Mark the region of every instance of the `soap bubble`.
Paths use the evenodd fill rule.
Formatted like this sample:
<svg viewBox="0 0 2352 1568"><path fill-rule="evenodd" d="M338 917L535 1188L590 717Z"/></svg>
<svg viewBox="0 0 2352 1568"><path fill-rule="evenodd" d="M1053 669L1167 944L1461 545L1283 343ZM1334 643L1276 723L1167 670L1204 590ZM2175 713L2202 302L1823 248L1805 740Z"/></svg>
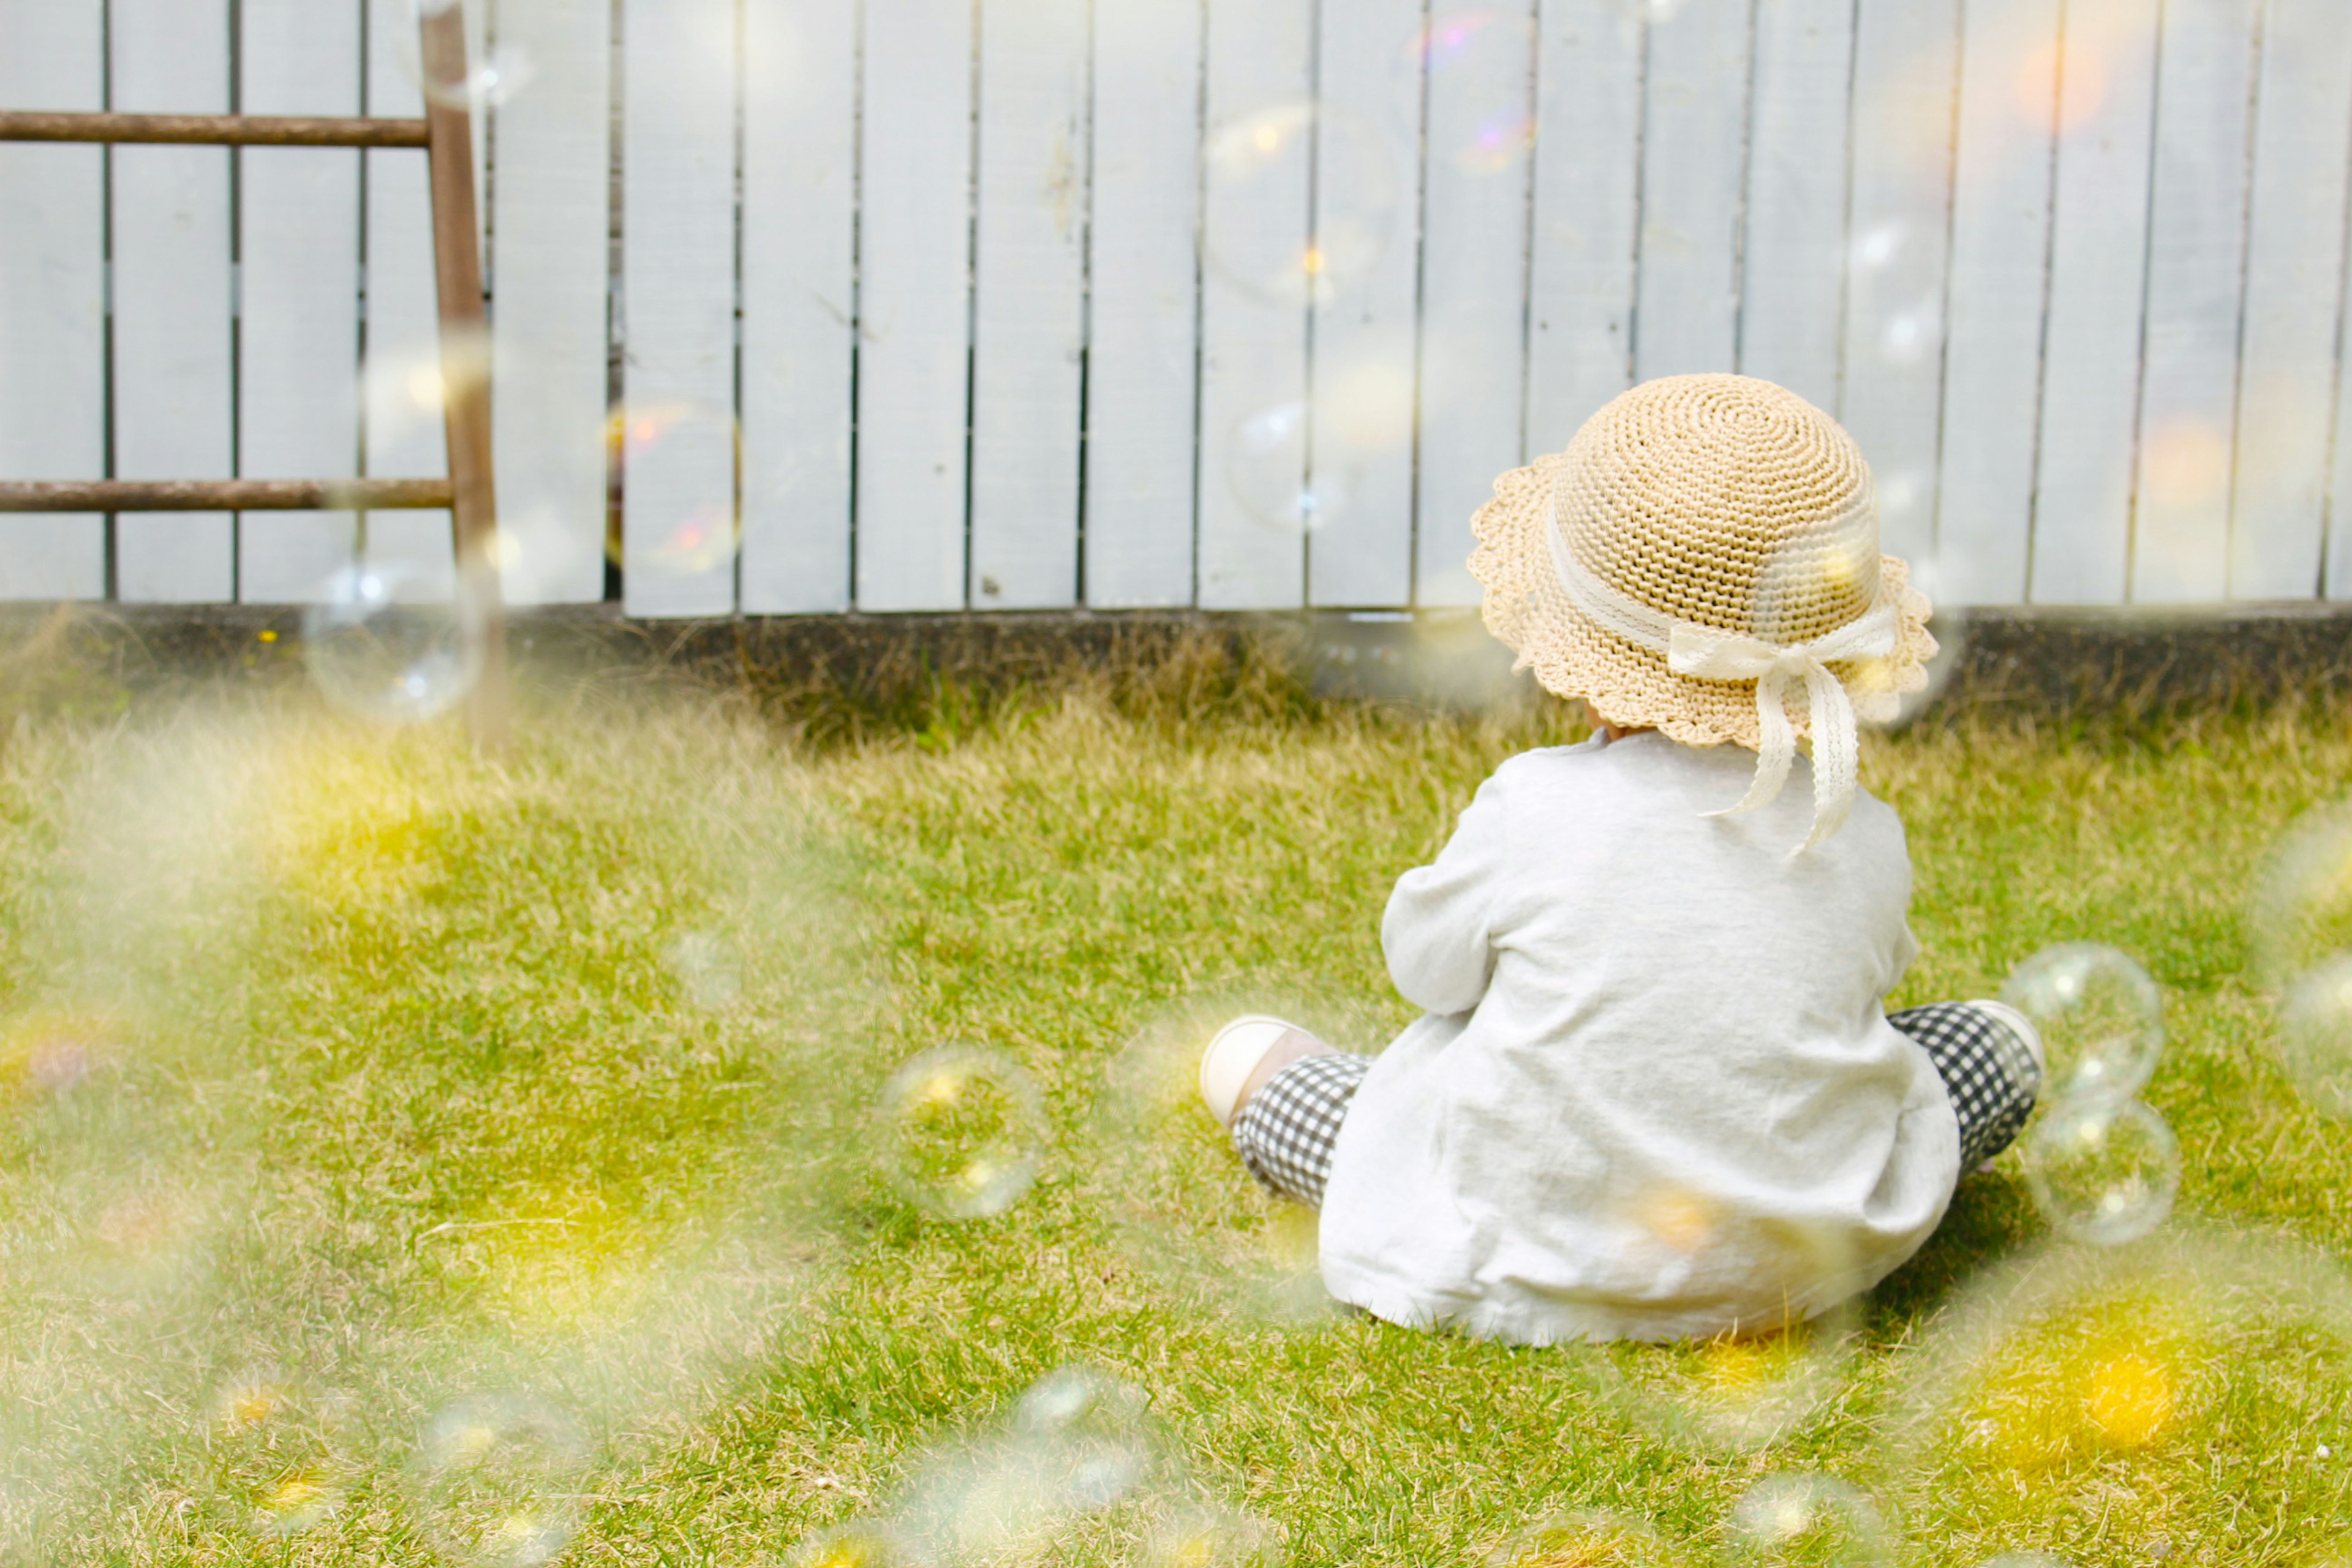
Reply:
<svg viewBox="0 0 2352 1568"><path fill-rule="evenodd" d="M1745 1492L1731 1510L1728 1562L1740 1564L1805 1565L1809 1568L1862 1568L1893 1562L1886 1530L1874 1505L1858 1489L1831 1477L1785 1471L1762 1478Z"/></svg>
<svg viewBox="0 0 2352 1568"><path fill-rule="evenodd" d="M879 1522L868 1521L856 1522L820 1533L801 1544L787 1560L792 1568L896 1568L919 1561L903 1542Z"/></svg>
<svg viewBox="0 0 2352 1568"><path fill-rule="evenodd" d="M2101 943L2070 942L2042 950L2015 968L2003 984L2000 999L2028 1016L2041 1034L2045 1051L2045 1080L2054 1097L2077 1092L2116 1097L2135 1095L2153 1077L2165 1044L2161 994L2145 970L2126 954Z"/></svg>
<svg viewBox="0 0 2352 1568"><path fill-rule="evenodd" d="M2281 1005L2283 1061L2290 1077L2316 1109L2332 1117L2352 1120L2352 952L2338 955L2295 978L2287 988Z"/></svg>
<svg viewBox="0 0 2352 1568"><path fill-rule="evenodd" d="M2251 944L2257 974L2263 984L2281 989L2295 976L2352 949L2352 799L2315 807L2295 820L2268 858L2255 882L2250 910Z"/></svg>
<svg viewBox="0 0 2352 1568"><path fill-rule="evenodd" d="M717 1008L735 1000L741 992L741 967L739 956L724 939L711 932L697 931L682 933L665 949L665 965L678 981L686 998L696 1006Z"/></svg>
<svg viewBox="0 0 2352 1568"><path fill-rule="evenodd" d="M1410 67L1429 76L1432 147L1465 172L1479 175L1501 173L1522 161L1535 135L1531 83L1534 51L1533 32L1523 11L1516 16L1489 8L1434 16L1415 36L1406 57Z"/></svg>
<svg viewBox="0 0 2352 1568"><path fill-rule="evenodd" d="M235 1381L220 1394L205 1438L215 1497L254 1535L272 1539L297 1535L328 1521L343 1503L352 1472L339 1443L340 1413L335 1404L298 1384L258 1373Z"/></svg>
<svg viewBox="0 0 2352 1568"><path fill-rule="evenodd" d="M463 586L436 585L417 567L398 563L352 565L332 574L303 613L303 653L313 679L327 700L353 713L387 723L415 722L435 717L449 710L471 689L483 668L488 617L478 599Z"/></svg>
<svg viewBox="0 0 2352 1568"><path fill-rule="evenodd" d="M1041 1092L1024 1068L998 1052L957 1044L923 1053L903 1064L886 1083L881 1097L886 1170L905 1199L945 1219L965 1220L1000 1215L1027 1191L1036 1177L1047 1137Z"/></svg>
<svg viewBox="0 0 2352 1568"><path fill-rule="evenodd" d="M1209 261L1221 276L1252 294L1282 304L1326 303L1367 274L1390 244L1397 225L1401 192L1400 160L1389 138L1368 118L1329 106L1297 102L1276 106L1224 123L1212 132L1204 143L1206 211L1205 247ZM1312 179L1314 224L1286 224L1271 215L1304 211Z"/></svg>
<svg viewBox="0 0 2352 1568"><path fill-rule="evenodd" d="M563 1552L577 1526L576 1477L586 1458L586 1442L565 1415L534 1397L507 1394L466 1397L446 1406L433 1417L424 1433L415 1479L420 1514L431 1539L444 1556L485 1568L526 1568L551 1562Z"/></svg>
<svg viewBox="0 0 2352 1568"><path fill-rule="evenodd" d="M1578 1510L1557 1515L1515 1535L1487 1558L1488 1568L1668 1568L1676 1561L1675 1553L1656 1533L1640 1523L1603 1512Z"/></svg>
<svg viewBox="0 0 2352 1568"><path fill-rule="evenodd" d="M1147 1538L1142 1562L1150 1568L1281 1568L1286 1558L1279 1528L1263 1518L1223 1510L1192 1509L1161 1521Z"/></svg>
<svg viewBox="0 0 2352 1568"><path fill-rule="evenodd" d="M1292 531L1315 531L1342 515L1363 490L1364 478L1360 464L1348 452L1310 451L1312 421L1308 404L1287 401L1253 413L1235 423L1228 448L1227 474L1234 493L1252 519L1271 528Z"/></svg>
<svg viewBox="0 0 2352 1568"><path fill-rule="evenodd" d="M618 563L627 571L671 577L690 576L714 571L731 560L740 545L740 522L735 500L739 428L730 412L684 403L630 405L613 413L610 437L617 447L623 483L624 553ZM686 482L674 493L668 481L673 476Z"/></svg>
<svg viewBox="0 0 2352 1568"><path fill-rule="evenodd" d="M437 104L478 111L507 103L531 85L538 74L533 57L519 44L505 40L471 40L462 71L428 73L423 68L419 26L425 17L436 17L457 7L462 0L408 0L406 25L396 31L393 52L404 75L418 85L427 99Z"/></svg>
<svg viewBox="0 0 2352 1568"><path fill-rule="evenodd" d="M2030 1131L2023 1146L2024 1168L2038 1207L2056 1230L2074 1239L2098 1246L2118 1246L2146 1237L2169 1215L2182 1173L2178 1142L2159 1114L2138 1100L2080 1093L2062 1100Z"/></svg>

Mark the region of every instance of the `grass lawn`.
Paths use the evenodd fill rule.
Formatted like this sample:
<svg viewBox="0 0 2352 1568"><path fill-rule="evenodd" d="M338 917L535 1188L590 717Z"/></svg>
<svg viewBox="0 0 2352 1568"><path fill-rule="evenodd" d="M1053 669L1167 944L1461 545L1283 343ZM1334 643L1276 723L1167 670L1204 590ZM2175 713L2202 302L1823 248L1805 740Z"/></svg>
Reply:
<svg viewBox="0 0 2352 1568"><path fill-rule="evenodd" d="M1381 968L1377 918L1395 875L1434 852L1476 782L1514 750L1566 738L1536 723L1407 721L1349 709L1177 720L1076 698L864 739L799 744L702 700L548 703L502 766L478 762L442 733L365 731L289 697L18 726L0 760L0 1526L16 1560L133 1563L697 1563L998 1562L1334 1564L1970 1563L2041 1550L2078 1564L2325 1564L2352 1544L2352 1134L2313 1113L2273 1064L2273 1015L2246 976L2247 884L2285 824L2352 777L2352 742L2337 724L2219 721L2102 744L1937 731L1874 742L1867 773L1910 825L1923 957L1894 1002L1988 994L2014 963L2053 942L2093 938L2134 952L2165 987L2172 1047L2147 1097L2178 1131L2186 1168L2175 1218L2146 1243L2107 1253L2052 1242L2010 1156L1964 1183L1943 1232L1836 1331L1761 1346L1521 1350L1398 1330L1319 1306L1299 1215L1255 1194L1185 1082L1204 1022L1242 1007L1285 1009L1369 1049L1408 1019ZM906 1118L876 1108L899 1063L961 1042L1013 1065L1005 1095L950 1062L904 1079ZM1017 1135L962 1187L924 1139L987 1132L997 1116ZM993 1215L1023 1173L1021 1074L1039 1090L1036 1181Z"/></svg>

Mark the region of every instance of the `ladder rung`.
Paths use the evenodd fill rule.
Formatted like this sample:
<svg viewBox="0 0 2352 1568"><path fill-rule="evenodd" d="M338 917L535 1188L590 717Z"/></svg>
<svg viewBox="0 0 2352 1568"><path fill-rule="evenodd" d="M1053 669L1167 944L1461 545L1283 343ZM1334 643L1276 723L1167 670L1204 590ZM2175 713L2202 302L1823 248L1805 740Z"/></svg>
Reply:
<svg viewBox="0 0 2352 1568"><path fill-rule="evenodd" d="M0 111L0 141L20 142L423 148L428 145L427 122L425 119L151 114L89 112Z"/></svg>
<svg viewBox="0 0 2352 1568"><path fill-rule="evenodd" d="M112 480L63 481L0 481L0 512L116 512L191 510L393 510L446 509L453 505L453 485L446 479L350 479L331 480L245 479L174 481Z"/></svg>

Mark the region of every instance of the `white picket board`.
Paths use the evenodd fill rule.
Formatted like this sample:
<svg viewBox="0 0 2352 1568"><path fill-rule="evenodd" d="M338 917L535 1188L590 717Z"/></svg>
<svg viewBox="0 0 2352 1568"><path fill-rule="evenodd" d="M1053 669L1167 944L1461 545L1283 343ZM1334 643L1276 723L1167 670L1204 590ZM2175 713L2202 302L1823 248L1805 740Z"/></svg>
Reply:
<svg viewBox="0 0 2352 1568"><path fill-rule="evenodd" d="M1954 100L1958 87L1958 0L1874 0L1859 9L1854 46L1852 157L1841 389L1835 410L1872 467L1880 509L1882 547L1909 560L1916 580L1940 600L1936 537L1937 482L1941 430Z"/></svg>
<svg viewBox="0 0 2352 1568"><path fill-rule="evenodd" d="M1199 0L1126 0L1095 8L1084 549L1084 598L1093 607L1161 607L1191 604L1193 595L1200 266L1198 249L1202 8Z"/></svg>
<svg viewBox="0 0 2352 1568"><path fill-rule="evenodd" d="M436 478L447 473L427 161L421 150L377 149L364 153L366 230L363 360L362 378L362 472L384 478ZM362 516L362 558L372 566L399 574L395 584L406 597L446 598L455 587L452 519L447 510L376 511ZM415 117L425 111L413 66L415 17L407 5L377 1L368 6L367 73L362 111L376 117Z"/></svg>
<svg viewBox="0 0 2352 1568"><path fill-rule="evenodd" d="M2058 0L1972 0L1966 9L1950 264L1937 584L1939 596L1952 604L2012 605L2025 598L2033 490L2056 92Z"/></svg>
<svg viewBox="0 0 2352 1568"><path fill-rule="evenodd" d="M1085 0L1024 0L982 7L974 292L969 602L976 608L1058 608L1073 605L1078 591L1078 510L1085 318L1086 201L1087 190L1088 5Z"/></svg>
<svg viewBox="0 0 2352 1568"><path fill-rule="evenodd" d="M2319 591L2337 356L2336 329L2344 283L2345 172L2352 146L2352 8L2332 0L2268 0L2263 23L2242 336L2229 596L2241 600L2307 599Z"/></svg>
<svg viewBox="0 0 2352 1568"><path fill-rule="evenodd" d="M2039 604L2115 604L2126 595L2147 257L2157 53L2156 16L2145 0L2070 0L2065 12L2034 525L2029 597Z"/></svg>
<svg viewBox="0 0 2352 1568"><path fill-rule="evenodd" d="M1594 411L1630 384L1643 93L1643 30L1634 12L1612 0L1542 0L1534 155L1529 281L1528 414L1523 446L1532 455L1559 450Z"/></svg>
<svg viewBox="0 0 2352 1568"><path fill-rule="evenodd" d="M356 473L359 460L360 153L346 149L261 147L239 150L240 327L238 341L238 472L245 477L334 479ZM362 76L359 0L243 0L240 16L240 109L255 114L351 115L359 111ZM238 532L240 600L267 604L304 602L354 553L357 520L350 511L278 511L242 514Z"/></svg>
<svg viewBox="0 0 2352 1568"><path fill-rule="evenodd" d="M1523 461L1530 159L1526 138L1534 127L1532 18L1525 3L1482 8L1462 0L1440 0L1430 11L1433 29L1458 19L1477 21L1487 41L1454 65L1430 72L1423 199L1422 431L1418 483L1414 604L1424 607L1476 605L1482 590L1468 571L1474 512L1491 497L1494 479Z"/></svg>
<svg viewBox="0 0 2352 1568"><path fill-rule="evenodd" d="M111 150L112 393L116 474L126 479L204 479L231 478L234 470L230 150L211 147L121 146ZM227 0L110 0L110 101L117 111L220 113L230 110L230 36ZM115 523L116 593L125 602L221 603L236 599L234 517L226 512L122 514Z"/></svg>
<svg viewBox="0 0 2352 1568"><path fill-rule="evenodd" d="M1254 450L1245 432L1285 415L1302 419L1307 392L1307 315L1304 305L1251 291L1217 266L1205 270L1201 311L1202 365L1197 583L1201 607L1219 610L1297 607L1304 600L1304 536L1281 516L1252 511L1243 494L1281 495L1287 475L1247 477L1249 464L1289 463L1293 443L1261 440ZM1315 7L1311 0L1208 0L1205 68L1206 135L1213 141L1256 116L1294 114L1312 98ZM1210 256L1233 255L1245 235L1249 254L1308 256L1311 240L1311 160L1307 138L1275 138L1282 145L1263 174L1244 181L1220 177L1213 156L1203 184L1202 240ZM1305 441L1296 442L1297 483L1306 483Z"/></svg>
<svg viewBox="0 0 2352 1568"><path fill-rule="evenodd" d="M966 605L973 16L967 0L866 0L865 16L856 557L856 605L870 611L950 610Z"/></svg>
<svg viewBox="0 0 2352 1568"><path fill-rule="evenodd" d="M2196 603L2215 598L2228 571L2231 456L2235 432L2238 336L2243 281L2248 119L2257 0L2169 0L2163 17L2151 200L2146 332L2141 362L2131 598L2143 603Z"/></svg>
<svg viewBox="0 0 2352 1568"><path fill-rule="evenodd" d="M626 0L623 9L624 114L623 316L625 326L622 378L624 589L627 613L640 616L720 615L734 608L735 471L735 30L733 0Z"/></svg>
<svg viewBox="0 0 2352 1568"><path fill-rule="evenodd" d="M1386 243L1311 320L1309 488L1336 503L1319 514L1307 541L1307 599L1318 605L1387 606L1412 599L1419 261L1414 209L1425 58L1463 58L1489 46L1481 27L1494 14L1424 13L1421 0L1358 0L1345 6L1325 4L1320 14L1317 85L1326 127L1318 147L1314 223L1318 236L1355 223L1383 195L1389 209Z"/></svg>
<svg viewBox="0 0 2352 1568"><path fill-rule="evenodd" d="M509 602L521 605L595 601L604 594L607 500L606 419L611 165L611 8L605 0L499 0L499 42L531 65L531 81L495 110L497 174L491 188L492 227L491 399L502 589Z"/></svg>
<svg viewBox="0 0 2352 1568"><path fill-rule="evenodd" d="M1740 301L1738 370L1775 382L1830 411L1838 407L1847 249L1848 145L1855 6L1852 0L1769 0L1758 6Z"/></svg>
<svg viewBox="0 0 2352 1568"><path fill-rule="evenodd" d="M744 11L743 132L740 604L746 614L839 613L850 604L852 373L855 363L856 10L835 0L747 0Z"/></svg>
<svg viewBox="0 0 2352 1568"><path fill-rule="evenodd" d="M0 144L0 479L68 479L103 477L105 461L105 380L103 320L103 155L98 148ZM0 106L14 110L93 110L105 106L102 0L0 0ZM105 519L93 513L0 517L0 600L101 598L106 593Z"/></svg>
<svg viewBox="0 0 2352 1568"><path fill-rule="evenodd" d="M1636 380L1697 372L1727 372L1735 369L1742 182L1749 95L1753 0L1692 0L1649 26L1643 145L1642 216L1635 340Z"/></svg>

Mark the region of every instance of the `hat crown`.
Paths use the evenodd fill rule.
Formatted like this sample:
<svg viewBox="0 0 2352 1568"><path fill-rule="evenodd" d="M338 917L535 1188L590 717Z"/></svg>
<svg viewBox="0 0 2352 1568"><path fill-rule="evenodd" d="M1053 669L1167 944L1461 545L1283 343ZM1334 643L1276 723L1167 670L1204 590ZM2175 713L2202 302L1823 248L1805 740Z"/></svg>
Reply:
<svg viewBox="0 0 2352 1568"><path fill-rule="evenodd" d="M1600 582L1636 603L1681 621L1791 647L1826 635L1868 613L1877 602L1882 582L1874 495L1869 470L1853 441L1833 419L1798 395L1768 381L1731 374L1692 374L1650 381L1622 394L1588 419L1566 449L1554 490L1555 521L1568 551Z"/></svg>

